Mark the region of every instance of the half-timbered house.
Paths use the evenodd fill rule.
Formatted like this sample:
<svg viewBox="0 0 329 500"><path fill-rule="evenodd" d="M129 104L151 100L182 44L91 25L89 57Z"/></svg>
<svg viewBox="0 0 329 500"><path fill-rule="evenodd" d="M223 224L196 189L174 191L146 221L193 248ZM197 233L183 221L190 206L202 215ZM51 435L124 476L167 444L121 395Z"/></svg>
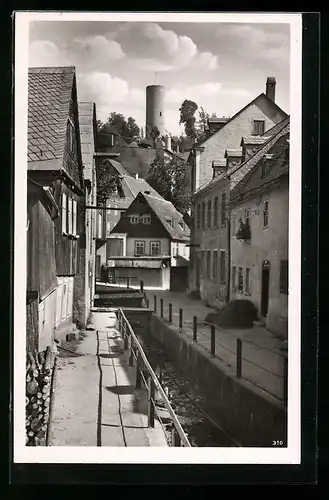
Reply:
<svg viewBox="0 0 329 500"><path fill-rule="evenodd" d="M54 243L49 239L49 248L55 248L56 278L57 276L56 302L45 303L44 319L48 317L48 308L51 308L51 317L55 307L55 322L53 334L60 340L73 326L73 298L76 275L84 273L84 269L79 270L79 238L84 236L85 229L79 213L84 194L83 176L79 126L75 67L42 67L44 68L29 68L28 82L28 177L39 184L51 194L59 208L59 215L54 221ZM42 280L41 274L45 271L47 258L44 253L40 257L40 264L32 272L40 274L34 280ZM38 238L40 233L39 227L33 238Z"/></svg>

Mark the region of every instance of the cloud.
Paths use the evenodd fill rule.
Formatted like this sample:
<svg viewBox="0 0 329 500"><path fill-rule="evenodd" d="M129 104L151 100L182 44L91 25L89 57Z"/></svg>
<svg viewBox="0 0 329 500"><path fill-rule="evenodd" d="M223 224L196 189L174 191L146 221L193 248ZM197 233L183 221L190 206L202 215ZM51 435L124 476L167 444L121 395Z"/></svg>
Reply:
<svg viewBox="0 0 329 500"><path fill-rule="evenodd" d="M199 52L197 46L190 37L178 35L174 31L165 29L155 23L129 23L120 29L115 38L121 45L126 54L142 68L160 71L171 71L176 68L195 65L196 67L211 70L216 69L218 64L217 57L210 52Z"/></svg>
<svg viewBox="0 0 329 500"><path fill-rule="evenodd" d="M251 59L269 60L276 61L280 61L289 59L289 36L288 29L283 31L282 27L275 30L275 27L271 26L271 29L263 28L259 25L242 24L222 24L218 29L216 37L226 43L224 48L233 51L237 55L244 55Z"/></svg>
<svg viewBox="0 0 329 500"><path fill-rule="evenodd" d="M38 40L31 43L29 53L29 66L35 67L36 66L64 66L73 64L68 56L61 51L59 49L55 43L45 40Z"/></svg>

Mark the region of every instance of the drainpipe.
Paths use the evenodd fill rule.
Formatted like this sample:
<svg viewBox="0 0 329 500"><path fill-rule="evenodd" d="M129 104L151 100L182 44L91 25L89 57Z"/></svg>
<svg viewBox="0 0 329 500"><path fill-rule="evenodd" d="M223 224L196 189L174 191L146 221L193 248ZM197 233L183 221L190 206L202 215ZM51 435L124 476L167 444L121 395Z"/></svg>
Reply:
<svg viewBox="0 0 329 500"><path fill-rule="evenodd" d="M230 215L228 219L227 217L228 238L228 246L227 244L228 250L228 279L226 295L226 302L228 303L230 299L230 288L231 268L231 240L230 235L231 237L230 219Z"/></svg>

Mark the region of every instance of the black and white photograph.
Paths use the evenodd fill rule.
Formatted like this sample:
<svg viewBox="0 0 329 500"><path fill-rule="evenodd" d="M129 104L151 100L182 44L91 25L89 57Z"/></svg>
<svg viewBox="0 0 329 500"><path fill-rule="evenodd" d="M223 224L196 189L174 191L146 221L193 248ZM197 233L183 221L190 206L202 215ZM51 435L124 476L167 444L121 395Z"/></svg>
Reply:
<svg viewBox="0 0 329 500"><path fill-rule="evenodd" d="M14 462L91 463L239 463L300 464L300 344L301 152L301 14L252 13L152 13L16 12L15 17L15 142L14 379Z"/></svg>

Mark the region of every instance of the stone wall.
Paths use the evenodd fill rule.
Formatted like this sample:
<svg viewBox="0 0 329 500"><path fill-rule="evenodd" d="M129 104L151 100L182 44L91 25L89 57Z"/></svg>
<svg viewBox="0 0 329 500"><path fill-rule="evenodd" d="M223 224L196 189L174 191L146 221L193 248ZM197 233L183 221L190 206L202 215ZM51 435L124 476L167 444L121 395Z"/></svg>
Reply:
<svg viewBox="0 0 329 500"><path fill-rule="evenodd" d="M35 350L27 354L26 365L26 446L46 446L50 414L51 392L54 365L55 363L55 355L48 346L44 351L38 352Z"/></svg>
<svg viewBox="0 0 329 500"><path fill-rule="evenodd" d="M285 409L271 397L244 380L238 379L230 373L221 363L202 348L195 344L183 334L165 324L157 316L151 315L149 333L159 341L173 361L190 381L196 390L205 395L213 407L213 417L226 432L233 437L243 446L252 446L265 447L272 446L273 439L287 442L286 428L287 422Z"/></svg>

